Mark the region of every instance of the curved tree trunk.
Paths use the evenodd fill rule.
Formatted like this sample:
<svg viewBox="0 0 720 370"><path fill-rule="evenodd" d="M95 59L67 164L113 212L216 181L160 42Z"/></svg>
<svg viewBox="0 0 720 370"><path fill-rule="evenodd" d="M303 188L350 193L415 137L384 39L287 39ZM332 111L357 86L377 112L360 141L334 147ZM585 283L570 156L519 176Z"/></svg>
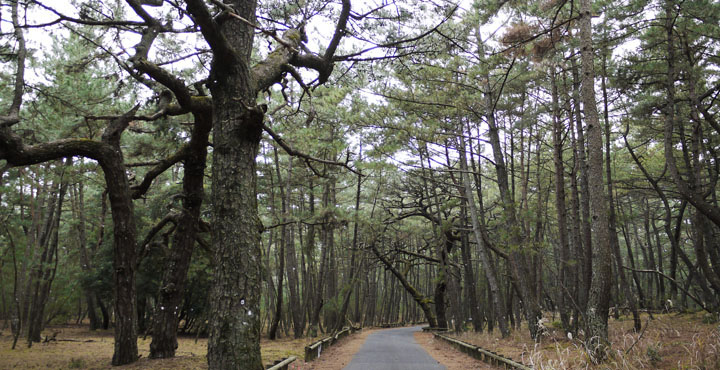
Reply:
<svg viewBox="0 0 720 370"><path fill-rule="evenodd" d="M209 133L212 126L211 117L207 112L195 113L195 121L189 144L189 152L184 163L183 193L182 204L183 210L179 217L173 237L171 252L166 261L163 271L163 278L155 311L152 333L153 337L150 347L150 358L165 358L174 357L177 348L178 314L181 306L187 280L187 274L190 264L200 219L200 214L203 197L203 182L205 170Z"/></svg>
<svg viewBox="0 0 720 370"><path fill-rule="evenodd" d="M435 328L439 327L437 318L430 305L432 301L423 295L411 284L403 273L393 266L392 262L382 255L374 244L369 247L378 259L398 280L421 308L428 322L430 327Z"/></svg>

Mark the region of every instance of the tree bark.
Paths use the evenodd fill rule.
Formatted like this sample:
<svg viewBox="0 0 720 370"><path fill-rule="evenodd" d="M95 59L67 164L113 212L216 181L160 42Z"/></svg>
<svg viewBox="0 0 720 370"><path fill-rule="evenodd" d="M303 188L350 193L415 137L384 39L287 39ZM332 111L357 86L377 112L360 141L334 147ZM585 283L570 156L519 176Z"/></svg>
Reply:
<svg viewBox="0 0 720 370"><path fill-rule="evenodd" d="M638 298L632 290L628 282L624 271L617 232L617 227L613 186L611 164L611 145L609 112L606 81L607 73L607 50L604 50L602 61L602 78L601 82L603 98L603 109L605 144L605 163L609 213L608 217L610 242L617 265L617 274L619 277L619 283L633 316L634 329L637 333L641 328L640 316L638 312Z"/></svg>
<svg viewBox="0 0 720 370"><path fill-rule="evenodd" d="M81 181L71 188L72 202L72 209L73 217L78 221L76 226L78 235L78 248L80 252L81 266L81 270L88 275L92 269L87 249L87 244L85 216L84 183L85 182ZM90 323L90 330L93 331L99 328L101 323L97 315L94 297L94 292L87 286L83 286L84 294L87 307L87 313Z"/></svg>
<svg viewBox="0 0 720 370"><path fill-rule="evenodd" d="M598 179L590 183L591 222L593 229L594 252L593 271L586 313L586 345L591 361L598 363L606 359L610 346L608 338L608 318L612 280L612 250L609 230L607 196L603 184L603 146L601 129L597 109L594 86L595 79L594 66L594 51L592 37L591 12L591 0L581 0L580 7L580 35L582 66L582 98L587 128L588 142L588 178Z"/></svg>
<svg viewBox="0 0 720 370"><path fill-rule="evenodd" d="M172 248L166 260L163 270L163 278L160 288L153 323L152 333L153 337L150 347L150 358L167 358L174 357L177 346L178 316L184 295L188 272L200 221L200 213L203 200L203 184L205 171L209 133L212 125L210 112L198 112L193 114L195 120L189 144L189 152L185 159L184 168L182 210L178 219L172 242Z"/></svg>
<svg viewBox="0 0 720 370"><path fill-rule="evenodd" d="M592 278L592 265L593 261L591 219L590 212L590 195L589 172L586 148L585 133L582 125L580 88L581 80L574 58L572 60L573 66L573 83L574 105L575 129L577 136L577 140L575 150L577 159L576 164L580 178L579 184L580 188L579 200L580 204L580 229L582 238L579 247L581 263L580 262L581 272L579 282L579 302L582 309L586 310L590 286Z"/></svg>
<svg viewBox="0 0 720 370"><path fill-rule="evenodd" d="M51 227L52 236L42 254L40 260L34 285L33 302L30 308L28 340L29 348L33 342L41 342L41 333L45 325L44 317L45 307L54 278L57 266L57 255L59 240L60 219L62 211L62 207L68 184L68 182L65 171L71 167L71 159L67 159L59 179L60 183L57 195L56 206Z"/></svg>
<svg viewBox="0 0 720 370"><path fill-rule="evenodd" d="M120 146L120 137L137 110L137 106L125 114L110 121L99 142L85 139L67 139L25 147L20 138L7 128L0 128L0 158L6 159L8 163L14 166L35 164L69 156L84 156L97 160L102 167L110 202L114 227L113 236L114 240L113 255L116 323L115 328L115 347L112 361L113 365L121 365L136 361L138 357L137 344L137 322L135 276L136 262L136 230L129 184L125 171L123 155Z"/></svg>
<svg viewBox="0 0 720 370"><path fill-rule="evenodd" d="M292 318L293 323L294 337L299 338L303 336L305 326L303 306L300 299L298 265L295 249L295 240L292 225L285 225L283 229L285 245L285 262L289 294L289 312ZM289 159L287 178L285 188L285 198L283 202L284 214L289 211L291 196L290 179L292 175L292 158ZM288 222L290 218L289 215L283 217L284 222Z"/></svg>
<svg viewBox="0 0 720 370"><path fill-rule="evenodd" d="M489 137L492 148L498 187L503 208L503 215L507 229L506 240L509 248L508 259L512 276L522 300L531 337L535 339L537 335L538 323L541 317L541 310L536 292L533 285L532 276L529 264L527 246L520 230L521 226L517 219L515 204L508 182L508 176L504 158L500 144L498 129L492 109L493 100L492 95L489 91L486 97L486 103L490 112L488 113ZM491 86L486 79L486 86Z"/></svg>
<svg viewBox="0 0 720 370"><path fill-rule="evenodd" d="M570 250L568 238L567 217L567 210L565 204L565 182L563 156L563 143L562 139L564 130L562 123L560 114L556 71L553 66L552 75L552 97L553 119L553 158L555 173L555 205L558 216L558 239L560 252L557 254L559 258L559 275L557 279L559 285L563 287L570 279L571 274L569 266L570 256ZM558 297L558 306L560 311L561 321L566 331L570 331L570 313L572 309L571 302L566 291L559 289L556 296Z"/></svg>
<svg viewBox="0 0 720 370"><path fill-rule="evenodd" d="M509 336L509 329L507 326L507 314L502 303L504 300L500 288L495 267L490 260L488 248L483 241L480 228L482 227L474 200L470 178L468 173L468 169L466 157L466 148L463 135L458 136L459 145L459 156L463 190L464 201L469 211L471 218L473 233L478 250L482 267L490 289L495 314L503 337ZM476 320L480 322L480 318L477 312L477 307L474 308L473 315L473 324L477 326ZM471 291L470 302L476 306L477 304L474 292ZM469 260L469 251L463 251L465 260ZM471 279L475 279L471 270L465 272ZM470 287L474 290L475 286L473 282Z"/></svg>

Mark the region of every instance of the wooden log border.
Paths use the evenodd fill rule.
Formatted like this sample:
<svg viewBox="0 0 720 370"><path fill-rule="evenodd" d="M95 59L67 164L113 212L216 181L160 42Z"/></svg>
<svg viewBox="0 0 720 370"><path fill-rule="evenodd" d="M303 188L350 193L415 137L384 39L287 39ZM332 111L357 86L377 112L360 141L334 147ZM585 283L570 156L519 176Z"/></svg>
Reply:
<svg viewBox="0 0 720 370"><path fill-rule="evenodd" d="M309 362L319 357L324 347L328 347L334 344L338 340L350 334L363 329L350 327L351 328L345 328L332 336L324 338L313 343L305 347L305 357L304 361Z"/></svg>
<svg viewBox="0 0 720 370"><path fill-rule="evenodd" d="M434 333L435 337L445 341L467 354L474 358L496 366L500 366L506 369L531 370L533 369L504 356L491 351L486 350L482 348L438 333Z"/></svg>
<svg viewBox="0 0 720 370"><path fill-rule="evenodd" d="M287 370L290 364L296 360L296 356L291 356L287 358L282 360L275 361L275 364L268 367L267 366L267 370Z"/></svg>

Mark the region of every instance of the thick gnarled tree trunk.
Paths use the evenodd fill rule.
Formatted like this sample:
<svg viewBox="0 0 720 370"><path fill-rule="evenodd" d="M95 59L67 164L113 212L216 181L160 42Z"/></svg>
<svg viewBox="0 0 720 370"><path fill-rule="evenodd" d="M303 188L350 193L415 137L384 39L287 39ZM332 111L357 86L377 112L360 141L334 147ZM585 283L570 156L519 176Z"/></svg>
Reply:
<svg viewBox="0 0 720 370"><path fill-rule="evenodd" d="M206 162L208 138L212 123L210 114L205 112L195 114L195 121L189 145L189 152L185 160L184 167L182 211L178 220L172 243L172 250L165 263L164 271L153 322L153 339L150 345L150 358L165 358L174 357L177 345L178 315L185 291L186 281L200 220L200 214L203 198L203 182Z"/></svg>

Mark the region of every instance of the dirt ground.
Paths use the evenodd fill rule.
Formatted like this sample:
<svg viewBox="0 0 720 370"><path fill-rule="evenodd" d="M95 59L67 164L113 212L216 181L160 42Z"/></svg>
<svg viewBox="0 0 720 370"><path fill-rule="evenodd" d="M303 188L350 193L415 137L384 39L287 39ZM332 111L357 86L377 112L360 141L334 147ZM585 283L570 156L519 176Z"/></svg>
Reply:
<svg viewBox="0 0 720 370"><path fill-rule="evenodd" d="M145 369L159 370L170 369L207 369L206 355L207 351L207 339L200 338L196 341L194 337L179 337L177 356L172 359L152 360L148 358L151 337L137 339L141 359L137 362L126 366L114 367L110 366L113 350L113 330L91 332L84 326L63 326L49 328L43 332L43 336L58 332L57 341L33 344L32 348L27 348L26 342L21 338L15 350L11 350L12 338L8 329L0 333L0 369ZM261 340L262 357L267 364L275 360L290 356L295 356L302 360L304 353L304 347L316 339L310 338L299 339L283 338L275 341Z"/></svg>
<svg viewBox="0 0 720 370"><path fill-rule="evenodd" d="M703 313L654 314L654 320L642 313L643 330L638 333L632 332L632 318L624 316L618 320L610 319L610 335L612 343L612 358L601 366L589 365L580 340L570 340L558 329L552 328L558 324L549 318L549 332L538 344L532 341L524 328L514 331L508 339L499 338L499 333L463 333L454 337L510 357L538 369L720 369L720 325ZM15 350L11 350L12 339L8 330L0 332L0 369L189 369L206 369L207 340L181 336L176 359L153 360L147 359L151 337L138 339L141 358L137 363L119 367L110 367L113 348L113 330L92 332L83 326L50 327L42 336L58 332L57 341L35 344L30 348L21 340ZM341 340L323 352L320 358L310 363L303 363L304 347L316 339L280 339L275 341L261 340L262 356L268 362L290 356L299 358L290 368L298 370L328 370L343 369L360 348L369 334L379 329L366 329ZM492 369L490 366L474 359L433 338L431 333L415 333L416 340L431 356L451 370Z"/></svg>
<svg viewBox="0 0 720 370"><path fill-rule="evenodd" d="M361 331L350 335L341 339L332 346L322 351L319 358L309 363L303 362L301 357L290 366L290 369L297 370L336 370L341 369L348 365L355 353L359 351L368 335L380 329L364 329Z"/></svg>
<svg viewBox="0 0 720 370"><path fill-rule="evenodd" d="M612 345L611 358L602 365L594 366L589 363L581 341L568 339L561 330L553 328L559 324L548 319L549 332L538 344L531 340L525 327L514 331L509 338L502 339L497 331L493 335L486 333L464 333L453 337L499 353L537 369L706 369L720 369L720 325L704 313L681 313L655 314L652 320L646 313L640 315L644 329L637 333L632 330L633 321L631 317L621 316L619 320L610 319L609 335Z"/></svg>
<svg viewBox="0 0 720 370"><path fill-rule="evenodd" d="M424 332L417 332L414 335L417 342L437 361L443 365L449 370L475 370L496 369L498 368L473 358L468 355L457 350L447 343L435 338L432 333Z"/></svg>

